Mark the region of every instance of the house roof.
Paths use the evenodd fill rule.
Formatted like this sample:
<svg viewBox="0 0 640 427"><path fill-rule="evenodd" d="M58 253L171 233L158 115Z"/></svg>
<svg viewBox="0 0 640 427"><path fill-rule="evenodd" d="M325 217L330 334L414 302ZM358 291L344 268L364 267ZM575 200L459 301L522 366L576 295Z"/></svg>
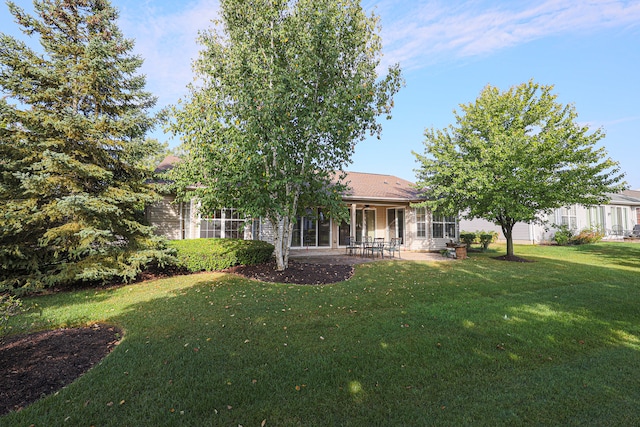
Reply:
<svg viewBox="0 0 640 427"><path fill-rule="evenodd" d="M356 172L345 172L346 176L344 182L348 185L348 190L343 194L343 198L349 201L364 200L374 202L415 202L424 200L412 182L403 179L392 175ZM155 172L163 172L171 169L181 160L178 156L168 155L156 168Z"/></svg>
<svg viewBox="0 0 640 427"><path fill-rule="evenodd" d="M606 194L610 197L610 203L616 204L635 205L640 205L640 191L629 190L625 190L620 193L614 194L610 193Z"/></svg>
<svg viewBox="0 0 640 427"><path fill-rule="evenodd" d="M155 171L156 173L160 172L164 172L169 170L173 168L176 164L180 162L182 160L178 157L173 155L167 155L162 161L156 168Z"/></svg>
<svg viewBox="0 0 640 427"><path fill-rule="evenodd" d="M349 188L342 196L346 200L396 201L398 202L417 201L424 200L412 182L390 175L355 172L346 172L346 177L345 182Z"/></svg>

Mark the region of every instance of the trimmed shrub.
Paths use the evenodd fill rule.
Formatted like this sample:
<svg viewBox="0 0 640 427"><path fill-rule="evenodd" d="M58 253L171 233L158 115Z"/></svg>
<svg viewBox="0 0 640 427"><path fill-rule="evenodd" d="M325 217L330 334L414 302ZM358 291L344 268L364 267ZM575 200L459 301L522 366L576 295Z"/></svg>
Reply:
<svg viewBox="0 0 640 427"><path fill-rule="evenodd" d="M177 250L178 266L183 267L192 272L222 270L233 266L257 264L268 261L273 256L274 246L266 242L255 240L227 239L210 238L206 239L174 240L169 242L169 246Z"/></svg>
<svg viewBox="0 0 640 427"><path fill-rule="evenodd" d="M467 245L467 250L471 249L471 244L475 243L477 237L476 233L472 232L469 232L464 231L460 232L460 240Z"/></svg>
<svg viewBox="0 0 640 427"><path fill-rule="evenodd" d="M488 249L490 243L492 243L496 241L498 237L498 233L495 231L487 232L483 231L479 231L478 233L477 231L477 237L482 247L482 250L485 251Z"/></svg>

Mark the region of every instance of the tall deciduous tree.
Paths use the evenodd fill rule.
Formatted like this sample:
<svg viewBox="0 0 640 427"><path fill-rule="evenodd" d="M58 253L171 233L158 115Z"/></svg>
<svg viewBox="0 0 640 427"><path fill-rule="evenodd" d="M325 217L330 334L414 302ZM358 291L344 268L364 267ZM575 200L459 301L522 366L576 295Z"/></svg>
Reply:
<svg viewBox="0 0 640 427"><path fill-rule="evenodd" d="M591 205L607 201L606 192L616 192L624 188L618 163L608 158L604 148L597 148L597 144L605 135L600 129L590 132L589 127L576 122L577 115L573 105L562 105L557 102L552 88L530 81L503 92L492 86L485 87L475 102L461 106L462 114L455 112L456 125L440 130L429 129L425 131L425 155L415 154L421 166L418 171L418 182L431 196L426 205L433 210L451 215L462 213L467 218L483 218L500 226L507 241L507 258L513 258L513 227L518 222L544 222L544 217L554 209L573 204Z"/></svg>
<svg viewBox="0 0 640 427"><path fill-rule="evenodd" d="M38 37L41 46L37 51L16 38L0 33L0 87L5 96L0 102L0 214L0 286L37 288L79 281L107 280L116 277L128 279L134 277L148 262L166 259L166 254L150 227L143 225L143 208L154 196L144 183L147 176L140 160L149 155L143 137L156 121L148 114L156 99L144 90L145 77L136 73L143 61L131 53L133 42L124 38L116 25L117 11L105 0L34 0L34 15L29 14L12 2L6 3L24 34Z"/></svg>
<svg viewBox="0 0 640 427"><path fill-rule="evenodd" d="M393 96L402 84L399 66L390 67L386 76L379 78L377 71L381 56L378 17L365 14L357 0L261 0L250 2L239 0L222 0L221 16L214 29L201 33L202 53L193 67L201 83L191 86L189 99L176 112L175 131L181 134L190 158L177 168L182 189L196 182L202 184L196 192L205 208L236 207L249 216L267 218L273 226L277 267L280 271L287 267L291 235L296 216L305 208L319 206L334 215L344 209L340 202L343 176L340 172L351 160L356 142L381 131L377 116L390 113ZM333 178L339 178L340 184L332 185Z"/></svg>

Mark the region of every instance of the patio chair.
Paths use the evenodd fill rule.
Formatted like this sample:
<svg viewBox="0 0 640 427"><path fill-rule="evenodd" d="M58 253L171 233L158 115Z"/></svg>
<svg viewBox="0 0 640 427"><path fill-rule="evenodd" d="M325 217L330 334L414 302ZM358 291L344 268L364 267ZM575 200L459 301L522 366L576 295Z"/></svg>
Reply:
<svg viewBox="0 0 640 427"><path fill-rule="evenodd" d="M358 251L360 247L354 236L349 236L347 239L346 253L350 255L353 255L353 253Z"/></svg>
<svg viewBox="0 0 640 427"><path fill-rule="evenodd" d="M377 252L380 254L383 259L384 257L384 247L385 245L384 238L375 238L370 248L371 252L373 258Z"/></svg>
<svg viewBox="0 0 640 427"><path fill-rule="evenodd" d="M635 224L631 233L632 238L633 237L640 238L640 224Z"/></svg>
<svg viewBox="0 0 640 427"><path fill-rule="evenodd" d="M384 249L384 251L388 252L393 258L396 251L399 255L399 258L401 258L400 253L400 246L402 243L402 238L392 238L389 243L385 244Z"/></svg>
<svg viewBox="0 0 640 427"><path fill-rule="evenodd" d="M362 252L361 251L362 256L365 256L369 254L369 252L372 252L373 242L373 238L372 238L368 236L363 236L361 244L361 248Z"/></svg>

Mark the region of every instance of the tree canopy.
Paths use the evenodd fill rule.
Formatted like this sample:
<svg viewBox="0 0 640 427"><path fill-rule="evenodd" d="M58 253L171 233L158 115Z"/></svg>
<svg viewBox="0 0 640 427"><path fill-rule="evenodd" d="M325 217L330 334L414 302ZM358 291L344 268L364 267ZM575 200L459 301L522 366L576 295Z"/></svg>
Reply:
<svg viewBox="0 0 640 427"><path fill-rule="evenodd" d="M238 0L221 0L221 16L212 29L201 33L199 40L203 48L194 67L199 82L191 86L189 98L175 109L174 131L181 134L188 158L176 168L178 188L185 189L196 183L202 184L195 190L204 210L223 207L239 208L246 216L267 218L273 228L278 270L287 267L292 228L296 218L306 207L321 207L331 215L344 215L345 209L341 202L343 169L351 160L357 141L381 132L377 117L391 112L394 95L402 84L399 66L390 67L387 75L380 78L377 71L381 57L378 17L365 14L357 0L261 0L253 2Z"/></svg>
<svg viewBox="0 0 640 427"><path fill-rule="evenodd" d="M115 278L132 279L147 263L161 261L167 257L160 240L154 236L150 227L144 225L144 206L155 198L145 182L149 175L140 164L154 145L145 143L144 135L157 122L150 112L156 99L145 90L145 77L136 73L143 61L131 53L133 42L124 38L116 25L117 11L105 0L34 0L34 15L29 14L12 2L6 4L25 36L38 36L40 47L36 51L17 38L0 33L0 89L6 96L0 100L0 196L2 200L0 232L0 287L5 288L37 288L81 281L101 281Z"/></svg>
<svg viewBox="0 0 640 427"><path fill-rule="evenodd" d="M541 222L553 209L574 204L591 205L608 201L605 193L623 190L623 176L616 162L608 157L604 148L596 145L605 136L601 128L591 132L588 126L576 122L577 114L573 105L561 105L552 92L553 88L530 81L503 91L489 85L484 88L475 102L460 106L462 113L454 112L456 124L441 130L429 129L425 131L425 155L415 154L420 165L418 171L418 183L430 196L427 206L436 211L452 215L462 214L465 218L482 218L500 226L507 241L507 257L513 257L512 229L516 222Z"/></svg>

